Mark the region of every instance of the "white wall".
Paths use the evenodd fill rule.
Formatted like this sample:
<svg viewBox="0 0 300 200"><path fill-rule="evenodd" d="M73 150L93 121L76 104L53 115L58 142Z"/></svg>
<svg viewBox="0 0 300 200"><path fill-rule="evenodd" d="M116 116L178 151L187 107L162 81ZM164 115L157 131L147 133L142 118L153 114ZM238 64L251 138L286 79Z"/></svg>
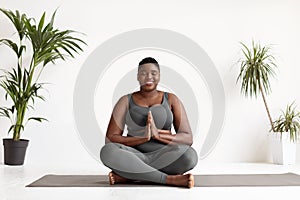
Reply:
<svg viewBox="0 0 300 200"><path fill-rule="evenodd" d="M148 27L169 29L185 35L195 41L206 51L213 61L219 72L224 85L227 103L226 114L222 136L213 152L203 161L210 162L270 162L270 153L268 149L267 132L269 128L267 116L261 98L250 100L240 95L239 90L240 85L235 84L238 73L237 65L234 65L241 55L239 41L250 44L251 40L259 41L264 44L275 44L274 51L279 65L278 76L272 83L273 92L267 98L274 119L286 105L294 100L296 104L300 105L300 94L297 87L300 83L299 54L300 36L300 2L296 0L256 0L198 1L194 0L180 1L169 0L163 1L154 0L150 1L133 0L123 1L95 1L91 0L81 1L64 0L42 1L38 2L31 0L24 1L10 0L0 1L0 7L25 12L29 16L40 17L43 11L47 11L48 17L57 7L56 25L61 29L65 28L77 30L86 34L84 38L88 44L84 51L76 59L65 62L60 62L55 66L48 66L40 81L53 83L47 86L47 102L38 102L35 115L45 116L50 121L42 124L32 122L27 127L22 137L31 139L26 160L27 163L46 163L50 165L82 164L91 165L98 164L86 151L80 142L73 119L73 92L75 81L81 66L90 53L103 42L120 33L131 30ZM5 16L0 14L0 38L10 37L14 31ZM0 47L0 68L8 68L14 62L11 54L5 47ZM1 118L0 125L1 129L0 136L5 138L8 122ZM2 90L0 103L4 101ZM3 149L1 144L1 161L3 156ZM202 113L209 112L203 109ZM194 146L199 151L200 147Z"/></svg>

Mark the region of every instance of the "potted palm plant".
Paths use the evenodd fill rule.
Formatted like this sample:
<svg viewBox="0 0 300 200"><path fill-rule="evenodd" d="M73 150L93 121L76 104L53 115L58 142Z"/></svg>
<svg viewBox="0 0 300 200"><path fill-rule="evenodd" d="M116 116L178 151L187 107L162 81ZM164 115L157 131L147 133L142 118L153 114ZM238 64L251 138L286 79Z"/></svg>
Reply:
<svg viewBox="0 0 300 200"><path fill-rule="evenodd" d="M237 81L242 81L241 91L247 98L248 94L251 97L261 94L265 107L267 114L271 127L270 133L271 143L271 149L273 156L273 162L279 164L290 164L295 162L295 155L296 149L294 144L298 137L299 125L299 113L295 111L295 108L292 108L292 104L287 106L287 108L277 120L273 121L270 113L266 99L266 94L269 94L271 90L270 81L269 83L270 78L275 76L275 70L277 67L274 56L271 54L271 50L270 46L261 46L260 44L256 44L252 41L252 47L250 48L245 45L246 44L241 43L242 47L242 51L244 56L240 61L240 72L238 76ZM295 153L290 153L292 149ZM291 146L287 144L292 142ZM286 138L291 138L287 140Z"/></svg>
<svg viewBox="0 0 300 200"><path fill-rule="evenodd" d="M277 164L294 164L296 159L296 143L299 137L300 123L300 112L296 111L296 107L293 103L289 105L288 104L285 111L282 110L278 118L273 122L274 124L275 134L270 135L271 139L271 147L273 162Z"/></svg>
<svg viewBox="0 0 300 200"><path fill-rule="evenodd" d="M45 84L37 82L45 66L58 60L64 60L68 57L74 57L74 53L82 51L81 45L86 43L82 40L72 35L77 32L70 30L60 30L54 27L55 11L52 16L51 20L47 23L45 23L46 14L45 11L38 22L33 18L26 17L26 14L22 14L18 11L13 11L0 8L0 10L11 22L16 30L17 36L16 42L10 39L0 39L0 44L9 47L15 53L16 59L16 66L11 69L4 72L0 80L0 86L5 90L5 99L10 101L12 105L7 107L3 105L0 109L0 115L9 118L11 123L8 133L12 133L12 139L3 139L4 151L4 163L10 165L23 165L25 153L29 141L21 138L21 134L24 129L26 122L33 120L41 122L47 119L40 117L27 117L26 114L29 109L33 109L35 100L37 99L46 100L39 92ZM30 64L24 64L23 60L23 56L30 57Z"/></svg>

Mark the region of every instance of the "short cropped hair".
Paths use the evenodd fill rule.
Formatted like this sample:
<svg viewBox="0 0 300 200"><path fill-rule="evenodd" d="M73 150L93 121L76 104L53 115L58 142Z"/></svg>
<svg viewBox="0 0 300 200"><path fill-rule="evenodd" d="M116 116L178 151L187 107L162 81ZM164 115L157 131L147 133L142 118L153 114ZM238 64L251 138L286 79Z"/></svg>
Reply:
<svg viewBox="0 0 300 200"><path fill-rule="evenodd" d="M139 62L138 71L140 69L141 65L151 63L155 65L155 67L156 65L158 69L160 72L160 67L158 63L154 58L150 57L147 57L143 59Z"/></svg>

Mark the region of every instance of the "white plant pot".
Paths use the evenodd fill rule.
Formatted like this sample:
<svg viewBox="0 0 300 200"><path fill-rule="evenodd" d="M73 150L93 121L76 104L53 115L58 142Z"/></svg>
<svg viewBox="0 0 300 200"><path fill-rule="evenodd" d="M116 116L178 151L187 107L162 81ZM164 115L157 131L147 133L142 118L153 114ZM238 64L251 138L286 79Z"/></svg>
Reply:
<svg viewBox="0 0 300 200"><path fill-rule="evenodd" d="M275 133L273 132L269 134L270 140L270 145L273 159L273 163L278 164L284 165L288 165L295 164L296 158L296 142L291 141L290 138L290 137L288 132L279 133L281 132L277 132Z"/></svg>

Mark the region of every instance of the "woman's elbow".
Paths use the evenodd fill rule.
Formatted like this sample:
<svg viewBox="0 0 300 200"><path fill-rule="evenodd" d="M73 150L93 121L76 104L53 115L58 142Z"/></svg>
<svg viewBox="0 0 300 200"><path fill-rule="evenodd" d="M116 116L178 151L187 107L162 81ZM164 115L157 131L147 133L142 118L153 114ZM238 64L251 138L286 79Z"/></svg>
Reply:
<svg viewBox="0 0 300 200"><path fill-rule="evenodd" d="M191 140L189 140L187 145L192 146L193 142L192 138Z"/></svg>
<svg viewBox="0 0 300 200"><path fill-rule="evenodd" d="M114 142L114 137L112 136L106 136L105 139L105 144Z"/></svg>
<svg viewBox="0 0 300 200"><path fill-rule="evenodd" d="M188 138L187 139L186 144L190 146L193 144L193 138L192 134L188 134Z"/></svg>

